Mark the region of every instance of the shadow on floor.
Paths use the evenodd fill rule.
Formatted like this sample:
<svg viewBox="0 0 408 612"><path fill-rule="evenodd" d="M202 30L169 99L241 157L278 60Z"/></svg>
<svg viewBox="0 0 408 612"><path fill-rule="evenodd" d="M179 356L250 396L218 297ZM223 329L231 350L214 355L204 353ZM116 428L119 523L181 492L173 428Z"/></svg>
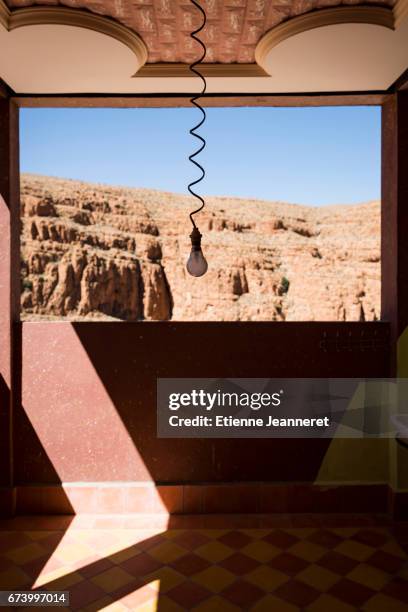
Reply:
<svg viewBox="0 0 408 612"><path fill-rule="evenodd" d="M214 528L188 528L189 517L170 519L169 528L163 529L125 527L126 519L98 517L93 524L57 530L52 518L32 519L20 524L25 530L0 533L2 544L1 569L8 560L17 576L31 568L32 584L2 584L4 574L0 571L0 588L27 588L69 591L71 610L130 609L169 611L196 610L200 611L277 610L397 610L406 611L408 604L408 529L401 527L396 537L383 519L364 517L275 517L261 529L257 518L257 528L238 528L237 517L225 517L212 521ZM49 548L48 559L44 566L40 550ZM407 547L403 550L396 538ZM197 517L193 517L192 524L197 524Z"/></svg>

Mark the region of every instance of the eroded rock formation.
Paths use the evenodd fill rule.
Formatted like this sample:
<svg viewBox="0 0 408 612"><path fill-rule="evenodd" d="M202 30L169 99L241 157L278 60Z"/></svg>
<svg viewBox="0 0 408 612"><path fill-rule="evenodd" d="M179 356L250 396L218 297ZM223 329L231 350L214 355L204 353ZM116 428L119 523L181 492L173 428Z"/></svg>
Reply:
<svg viewBox="0 0 408 612"><path fill-rule="evenodd" d="M188 216L191 205L190 197L150 190L118 188L52 178L24 175L22 179L22 317L26 319L67 317L71 319L98 318L129 320L341 320L376 320L380 314L380 205L377 201L363 204L315 208L282 203L231 198L208 198L206 209L197 220L203 236L203 249L209 264L208 274L198 279L190 277L185 270L191 228Z"/></svg>

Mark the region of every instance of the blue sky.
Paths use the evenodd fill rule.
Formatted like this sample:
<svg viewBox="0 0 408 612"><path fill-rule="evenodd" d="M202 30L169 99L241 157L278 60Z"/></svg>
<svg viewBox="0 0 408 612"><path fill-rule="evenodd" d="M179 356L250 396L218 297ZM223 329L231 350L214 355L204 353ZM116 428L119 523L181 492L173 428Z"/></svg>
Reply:
<svg viewBox="0 0 408 612"><path fill-rule="evenodd" d="M200 131L207 140L207 147L198 160L205 166L207 176L198 189L205 195L226 195L284 201L312 205L355 203L380 198L380 132L381 112L378 107L325 107L321 108L238 108L207 109L207 121ZM187 158L197 147L197 141L187 132L201 117L196 109L21 109L21 171L108 184L153 188L185 194L187 183L199 175Z"/></svg>

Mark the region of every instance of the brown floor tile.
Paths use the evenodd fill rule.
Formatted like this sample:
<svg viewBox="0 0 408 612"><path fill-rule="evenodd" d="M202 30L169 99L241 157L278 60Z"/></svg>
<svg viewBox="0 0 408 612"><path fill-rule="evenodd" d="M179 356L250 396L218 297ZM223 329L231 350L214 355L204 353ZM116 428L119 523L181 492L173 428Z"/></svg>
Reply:
<svg viewBox="0 0 408 612"><path fill-rule="evenodd" d="M4 571L10 568L10 559L5 558L4 556L0 555L0 572Z"/></svg>
<svg viewBox="0 0 408 612"><path fill-rule="evenodd" d="M102 558L90 563L82 563L82 566L78 570L81 575L86 579L89 579L96 575L105 571L109 569L114 565L109 558Z"/></svg>
<svg viewBox="0 0 408 612"><path fill-rule="evenodd" d="M239 579L221 592L221 595L229 601L245 610L249 610L253 606L265 595L265 592L256 586L244 580Z"/></svg>
<svg viewBox="0 0 408 612"><path fill-rule="evenodd" d="M179 584L185 581L185 576L176 571L172 568L167 566L163 566L158 570L144 577L143 579L146 583L159 582L159 586L160 594L166 593L173 588Z"/></svg>
<svg viewBox="0 0 408 612"><path fill-rule="evenodd" d="M173 539L174 542L187 550L193 550L204 544L209 541L208 537L199 531L193 530L183 530L180 534L175 536Z"/></svg>
<svg viewBox="0 0 408 612"><path fill-rule="evenodd" d="M239 576L243 575L251 571L255 568L259 566L258 562L250 557L247 556L240 553L235 553L226 559L220 562L219 565L228 570Z"/></svg>
<svg viewBox="0 0 408 612"><path fill-rule="evenodd" d="M381 550L376 550L370 557L366 559L366 563L391 574L399 571L404 564L404 560L400 557L395 556L385 552Z"/></svg>
<svg viewBox="0 0 408 612"><path fill-rule="evenodd" d="M407 608L406 604L387 596L387 595L380 593L367 601L361 609L365 612L406 612Z"/></svg>
<svg viewBox="0 0 408 612"><path fill-rule="evenodd" d="M127 572L135 577L143 576L149 574L154 571L158 570L162 564L158 560L154 559L146 553L142 552L137 554L129 559L126 560L119 564L119 568L120 567Z"/></svg>
<svg viewBox="0 0 408 612"><path fill-rule="evenodd" d="M332 587L329 591L330 594L338 599L356 607L359 608L373 596L377 593L374 590L346 578L343 578Z"/></svg>
<svg viewBox="0 0 408 612"><path fill-rule="evenodd" d="M293 535L286 532L278 529L273 531L269 534L263 538L263 540L281 549L287 549L294 545L300 539Z"/></svg>
<svg viewBox="0 0 408 612"><path fill-rule="evenodd" d="M304 569L308 564L308 562L300 558L289 553L283 553L272 559L268 564L269 566L275 569L291 576L294 576Z"/></svg>
<svg viewBox="0 0 408 612"><path fill-rule="evenodd" d="M25 545L31 543L31 539L28 535L23 532L8 532L0 532L0 549L3 555L10 551Z"/></svg>
<svg viewBox="0 0 408 612"><path fill-rule="evenodd" d="M108 594L116 601L121 600L131 594L141 589L148 587L152 593L156 592L155 586L151 584L153 581L152 579L145 577L144 579L136 578L124 583L119 586L119 580L115 589Z"/></svg>
<svg viewBox="0 0 408 612"><path fill-rule="evenodd" d="M360 516L247 516L170 517L171 530L159 527L160 521L126 517L77 517L61 522L42 517L19 517L16 521L0 522L0 551L3 543L7 554L0 554L0 584L4 588L29 588L35 580L46 588L63 587L72 592L72 609L95 611L109 605L112 612L140 608L137 612L150 612L156 608L162 612L181 612L195 608L200 612L254 610L261 612L295 612L302 609L311 612L349 612L360 609L370 612L397 612L408 610L408 557L383 518ZM63 526L73 525L66 533Z"/></svg>
<svg viewBox="0 0 408 612"><path fill-rule="evenodd" d="M108 595L104 595L103 597L99 599L92 602L92 603L85 606L81 609L84 612L98 612L103 609L104 609L110 604L114 603L112 598Z"/></svg>
<svg viewBox="0 0 408 612"><path fill-rule="evenodd" d="M384 545L390 538L390 534L383 530L381 531L377 530L363 529L357 532L352 538L352 539L364 544L374 547L380 547Z"/></svg>
<svg viewBox="0 0 408 612"><path fill-rule="evenodd" d="M213 596L206 600L205 600L194 609L194 612L240 612L242 609L227 601L226 599L219 596ZM161 605L160 607L160 612L161 612Z"/></svg>
<svg viewBox="0 0 408 612"><path fill-rule="evenodd" d="M69 588L70 600L70 608L74 610L79 610L97 600L107 595L106 592L96 585L88 581L83 581L76 584Z"/></svg>
<svg viewBox="0 0 408 612"><path fill-rule="evenodd" d="M299 607L286 602L279 598L274 595L267 595L259 601L251 610L251 612L299 612ZM327 610L324 612L328 612Z"/></svg>
<svg viewBox="0 0 408 612"><path fill-rule="evenodd" d="M288 602L301 608L304 608L320 596L321 593L313 587L303 582L294 579L285 583L277 588L274 594L283 600Z"/></svg>
<svg viewBox="0 0 408 612"><path fill-rule="evenodd" d="M165 539L164 533L160 533L151 536L139 542L138 541L137 547L138 549L143 551L147 551L165 542L166 542L166 537Z"/></svg>
<svg viewBox="0 0 408 612"><path fill-rule="evenodd" d="M232 555L234 550L215 540L207 543L197 549L196 548L196 553L200 556L213 563L218 563L223 560Z"/></svg>
<svg viewBox="0 0 408 612"><path fill-rule="evenodd" d="M168 565L185 576L190 576L201 571L205 569L211 565L211 563L205 559L194 554L187 554L187 555L180 557Z"/></svg>
<svg viewBox="0 0 408 612"><path fill-rule="evenodd" d="M307 539L308 540L314 543L329 549L332 549L342 542L342 538L333 532L329 530L325 529L318 529L311 534Z"/></svg>
<svg viewBox="0 0 408 612"><path fill-rule="evenodd" d="M32 579L20 568L12 565L5 570L0 572L0 590L25 589L30 587L32 583Z"/></svg>
<svg viewBox="0 0 408 612"><path fill-rule="evenodd" d="M156 602L159 596L154 591L149 585L145 585L134 589L126 595L121 597L120 603L124 604L127 607L125 609L133 610L137 610L141 606L146 603L152 601L153 603L153 610L156 610Z"/></svg>
<svg viewBox="0 0 408 612"><path fill-rule="evenodd" d="M185 610L190 610L212 595L209 590L197 584L190 581L185 581L167 592L167 596L178 604L184 607Z"/></svg>
<svg viewBox="0 0 408 612"><path fill-rule="evenodd" d="M142 608L137 612L185 612L185 609L174 601L165 595L161 596L161 594L155 607L151 608L147 607L147 610Z"/></svg>
<svg viewBox="0 0 408 612"><path fill-rule="evenodd" d="M218 540L224 544L234 549L241 549L251 541L251 538L241 531L234 530L222 535Z"/></svg>
<svg viewBox="0 0 408 612"><path fill-rule="evenodd" d="M115 566L93 577L90 581L91 582L101 588L106 593L110 594L115 592L124 585L126 588L134 581L134 577L123 569L117 566Z"/></svg>
<svg viewBox="0 0 408 612"><path fill-rule="evenodd" d="M383 592L389 596L393 597L393 598L403 602L408 606L408 581L399 578L395 578L383 588Z"/></svg>
<svg viewBox="0 0 408 612"><path fill-rule="evenodd" d="M319 565L336 573L341 575L345 575L349 573L358 563L358 562L352 559L334 551L330 551L317 561L317 565Z"/></svg>
<svg viewBox="0 0 408 612"><path fill-rule="evenodd" d="M306 608L307 612L356 612L357 609L353 606L341 601L334 597L330 595L325 593L319 597ZM380 612L386 612L384 610Z"/></svg>
<svg viewBox="0 0 408 612"><path fill-rule="evenodd" d="M43 568L46 564L49 558L49 555L47 555L30 561L26 563L20 564L21 569L29 576L34 580L40 573Z"/></svg>

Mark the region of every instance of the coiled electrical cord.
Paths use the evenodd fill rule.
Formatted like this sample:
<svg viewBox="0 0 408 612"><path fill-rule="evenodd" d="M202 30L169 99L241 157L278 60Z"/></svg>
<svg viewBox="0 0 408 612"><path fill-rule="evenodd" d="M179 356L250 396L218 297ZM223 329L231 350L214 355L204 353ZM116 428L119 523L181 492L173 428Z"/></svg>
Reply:
<svg viewBox="0 0 408 612"><path fill-rule="evenodd" d="M205 139L200 135L195 132L202 126L206 119L206 115L205 111L197 101L201 97L205 95L207 86L205 77L195 68L204 60L206 53L206 47L202 40L196 36L198 34L203 30L206 24L206 13L196 0L190 0L193 5L200 11L203 17L203 21L199 28L192 32L190 35L194 40L200 44L203 50L202 56L195 62L190 65L190 70L202 80L203 84L203 88L201 92L191 98L191 102L196 108L200 110L203 116L200 122L190 130L190 134L202 142L201 147L191 155L187 159L202 171L202 176L188 185L188 189L190 193L201 202L201 206L190 213L190 219L194 228L197 228L193 216L200 212L205 207L205 200L191 188L203 180L205 176L205 170L194 158L202 152L206 145Z"/></svg>

